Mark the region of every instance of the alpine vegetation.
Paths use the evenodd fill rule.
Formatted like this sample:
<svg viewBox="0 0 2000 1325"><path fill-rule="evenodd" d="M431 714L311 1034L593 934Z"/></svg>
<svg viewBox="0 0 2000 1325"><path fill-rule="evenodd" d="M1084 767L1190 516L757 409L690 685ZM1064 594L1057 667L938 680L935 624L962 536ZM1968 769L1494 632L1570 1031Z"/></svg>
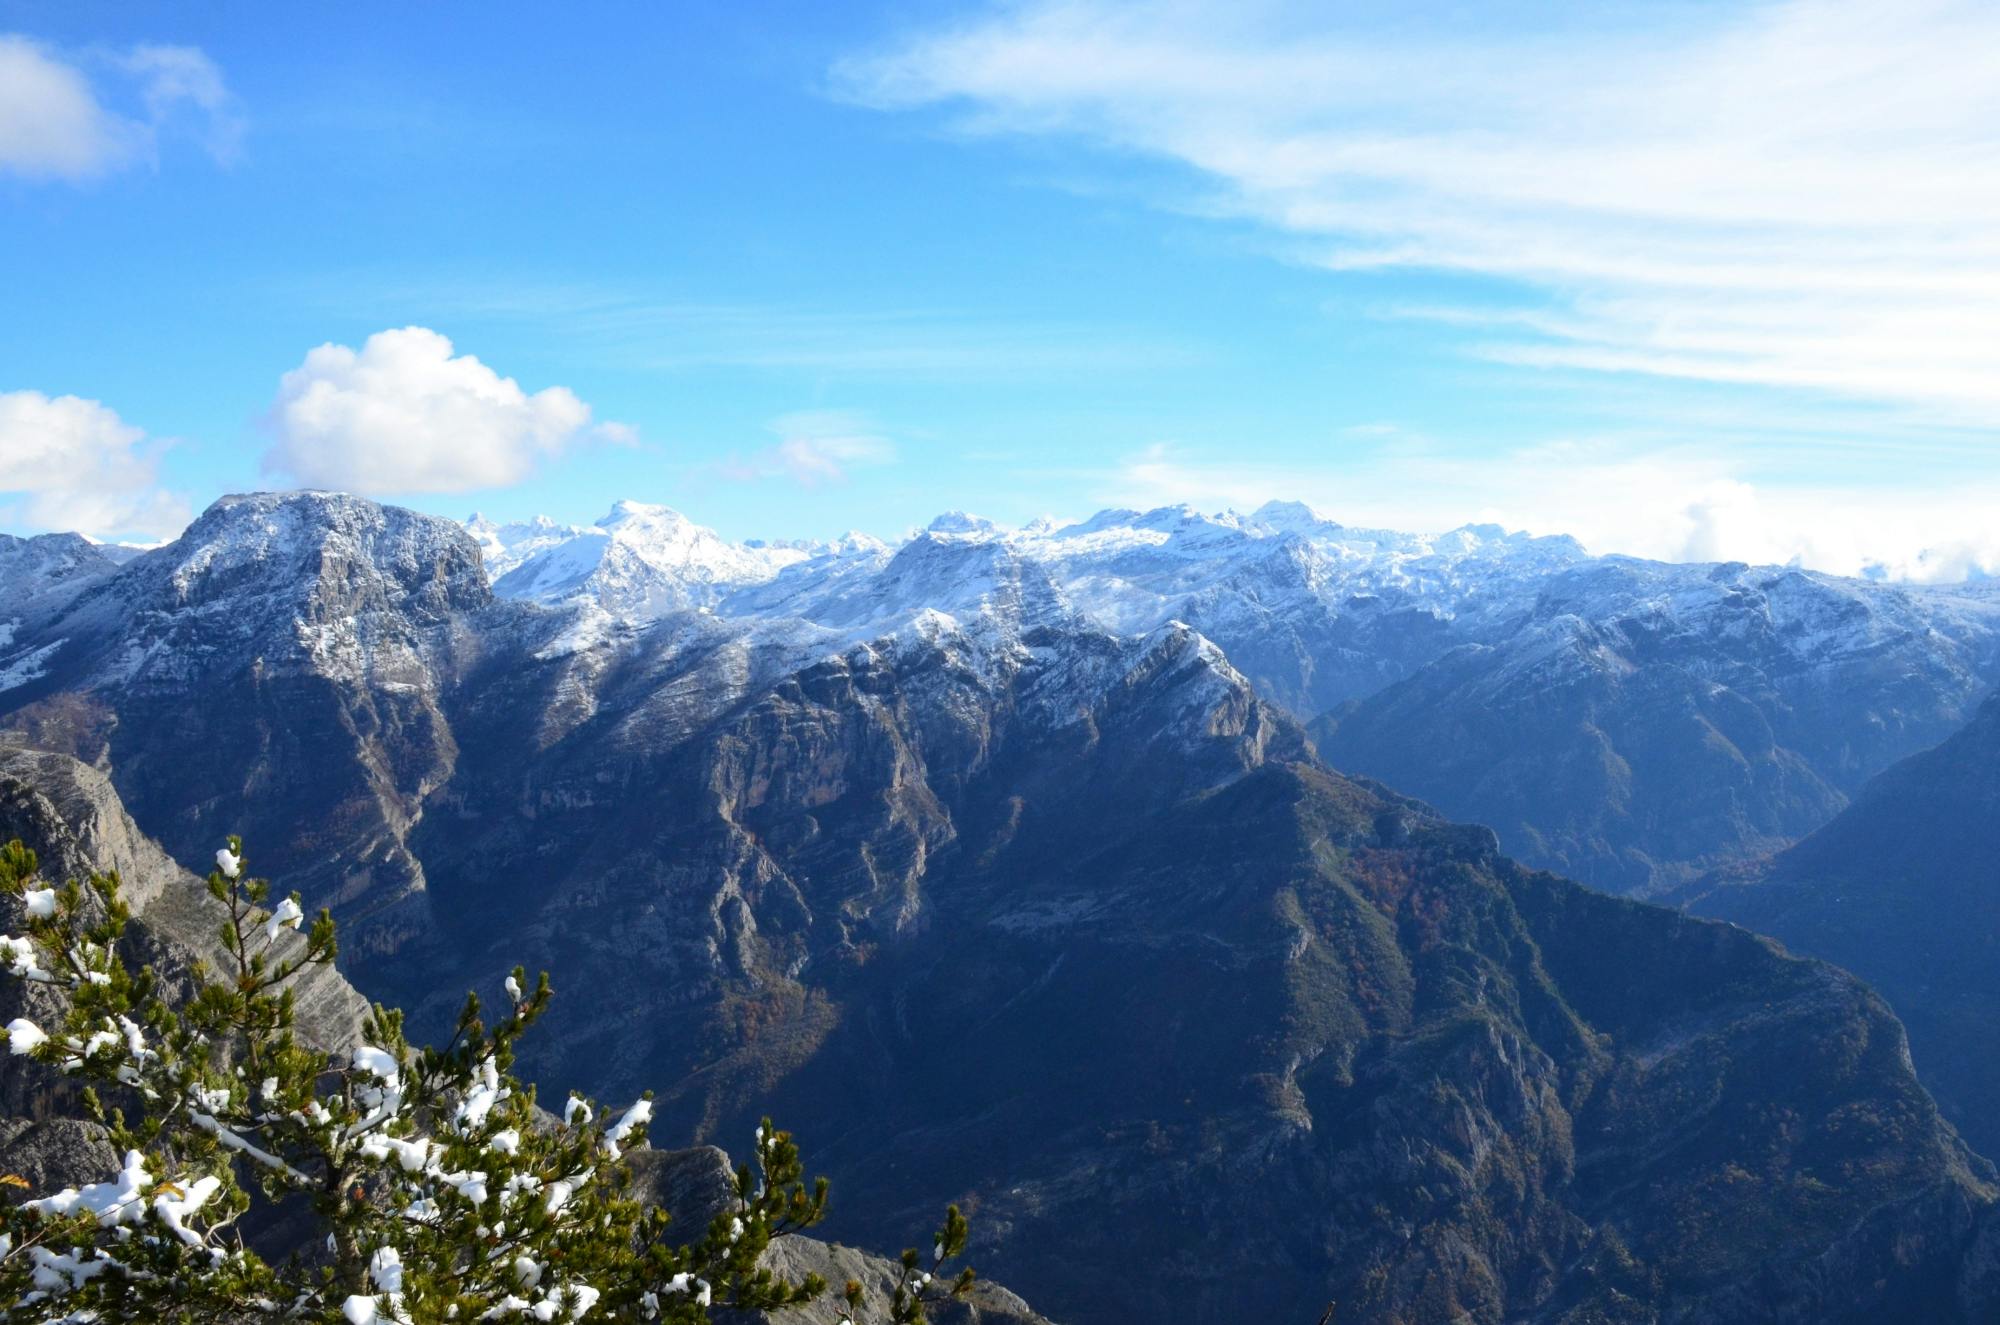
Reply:
<svg viewBox="0 0 2000 1325"><path fill-rule="evenodd" d="M124 1160L101 1180L0 1207L0 1302L10 1323L296 1321L351 1325L489 1321L702 1323L718 1310L770 1311L828 1296L819 1274L780 1275L763 1263L774 1240L818 1223L827 1211L827 1180L808 1181L793 1138L766 1121L754 1134L754 1163L735 1170L733 1201L686 1241L635 1190L629 1154L645 1147L651 1096L618 1109L572 1094L555 1117L511 1073L517 1042L549 1007L551 986L518 970L505 984L509 1003L490 1024L469 995L450 1041L438 1049L410 1045L399 1012L376 1005L351 1053L324 1053L294 1034L294 989L303 973L336 957L335 923L325 909L309 922L296 894L274 900L269 881L248 876L241 840L230 837L206 883L224 908L222 970L196 964L191 995L174 998L150 965L133 971L119 952L131 914L114 873L52 887L38 882L38 857L17 839L0 850L0 891L19 902L26 933L0 937L0 965L40 991L41 1020L17 1016L5 1029L6 1048L84 1086L53 1091L102 1128ZM963 1252L968 1224L953 1206L923 1252L906 1251L879 1304L854 1279L833 1297L842 1321L870 1306L879 1320L916 1325L929 1305L971 1289L971 1270L946 1278L942 1266Z"/></svg>

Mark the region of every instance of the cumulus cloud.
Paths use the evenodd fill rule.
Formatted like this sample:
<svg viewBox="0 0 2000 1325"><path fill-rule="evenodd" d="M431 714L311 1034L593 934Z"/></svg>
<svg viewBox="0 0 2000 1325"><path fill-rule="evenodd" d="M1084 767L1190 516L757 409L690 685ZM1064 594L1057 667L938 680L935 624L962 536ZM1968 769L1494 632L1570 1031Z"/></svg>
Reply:
<svg viewBox="0 0 2000 1325"><path fill-rule="evenodd" d="M186 131L219 160L232 160L239 149L245 120L218 67L199 48L145 44L98 59L100 77L94 81L82 65L22 36L0 34L0 172L35 178L82 180L152 159L163 132Z"/></svg>
<svg viewBox="0 0 2000 1325"><path fill-rule="evenodd" d="M1190 205L1265 225L1302 259L1341 272L1411 269L1493 278L1479 308L1442 311L1488 332L1481 352L1509 362L1788 388L1886 402L1972 425L2000 422L2000 6L1977 0L1798 0L1742 6L1560 7L1429 25L1370 18L1364 7L1181 1L1025 0L841 65L835 83L851 99L881 108L952 107L959 125L977 132L1060 135L1190 168L1210 193ZM1509 288L1521 295L1494 315L1494 298Z"/></svg>
<svg viewBox="0 0 2000 1325"><path fill-rule="evenodd" d="M539 464L587 440L630 443L633 430L616 423L593 424L591 408L566 387L552 386L530 394L471 355L458 355L445 335L414 326L372 334L359 350L329 342L309 352L300 366L285 373L266 421L276 440L264 458L265 471L307 485L374 494L445 493L513 485L528 477Z"/></svg>
<svg viewBox="0 0 2000 1325"><path fill-rule="evenodd" d="M35 391L0 392L0 493L8 494L0 508L8 523L33 529L73 531L96 537L166 537L180 532L191 516L186 499L159 488L158 457L163 446L98 402L73 396L50 397Z"/></svg>
<svg viewBox="0 0 2000 1325"><path fill-rule="evenodd" d="M844 481L852 468L890 463L895 457L894 447L865 416L845 411L815 410L788 413L773 420L769 426L779 441L753 455L726 460L720 467L723 476L741 480L780 478L811 486Z"/></svg>

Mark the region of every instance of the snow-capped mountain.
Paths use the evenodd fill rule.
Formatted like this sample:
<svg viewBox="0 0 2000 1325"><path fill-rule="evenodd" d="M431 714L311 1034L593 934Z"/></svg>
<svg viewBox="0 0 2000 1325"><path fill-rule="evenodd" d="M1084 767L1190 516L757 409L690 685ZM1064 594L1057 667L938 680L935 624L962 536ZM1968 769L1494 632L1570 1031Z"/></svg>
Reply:
<svg viewBox="0 0 2000 1325"><path fill-rule="evenodd" d="M528 558L570 540L594 532L590 526L562 525L544 515L524 521L499 524L476 512L464 521L464 527L479 546L489 580L497 581Z"/></svg>
<svg viewBox="0 0 2000 1325"><path fill-rule="evenodd" d="M1014 648L1036 624L1075 620L1127 639L1180 622L1211 642L1266 698L1309 721L1335 761L1423 795L1452 813L1496 825L1510 850L1618 891L1667 887L1723 860L1784 844L1833 815L1866 777L1953 729L2000 674L2000 587L1900 586L1773 567L1673 565L1590 555L1573 540L1473 525L1430 536L1344 526L1297 502L1272 502L1248 514L1169 507L1008 529L967 512L948 512L896 547L858 538L831 545L736 545L663 509L631 525L629 558L607 556L625 516L549 544L498 581L495 592L572 611L577 623L557 647L574 652L607 647L664 618L693 612L746 640L747 653L792 663L921 627L934 639L959 631Z"/></svg>
<svg viewBox="0 0 2000 1325"><path fill-rule="evenodd" d="M1186 609L1251 577L1271 559L1297 558L1303 569L1276 573L1308 598L1373 601L1386 594L1421 601L1443 616L1483 610L1528 580L1588 558L1572 539L1510 535L1496 526L1470 526L1433 537L1342 527L1299 503L1273 502L1246 517L1229 511L1207 516L1185 506L1148 511L1110 510L1069 526L1040 521L1015 531L965 512L947 512L912 539L994 544L1017 562L1040 564L1086 615L1109 629L1137 634L1188 614ZM502 528L475 516L466 526L480 540L499 595L550 604L590 601L627 624L695 607L730 616L792 615L852 619L868 615L887 585L899 601L937 607L963 590L957 565L930 577L906 563L882 579L896 548L858 533L834 542L730 543L668 508L622 502L594 528L563 527L545 518Z"/></svg>
<svg viewBox="0 0 2000 1325"><path fill-rule="evenodd" d="M1247 516L1174 507L1145 512L1114 510L1063 527L1044 520L1015 531L963 512L946 513L899 548L856 534L832 543L732 543L668 510L624 503L596 528L567 531L547 519L501 529L475 519L467 528L484 542L498 595L555 606L593 607L611 622L629 627L692 608L736 620L797 620L850 629L924 607L955 614L989 590L964 556L933 557L945 545L986 546L995 566L1037 567L1070 605L1103 629L1135 636L1177 619L1194 624L1236 656L1267 694L1305 717L1394 680L1518 602L1526 587L1553 570L1588 559L1574 540L1510 535L1494 526L1471 526L1435 538L1343 527L1299 504L1274 502Z"/></svg>
<svg viewBox="0 0 2000 1325"><path fill-rule="evenodd" d="M1879 720L1889 695L1912 717L1952 702L1950 648L1979 612L1839 585L1762 583L1746 568L1620 568L1565 544L1473 529L1431 539L1342 529L1289 507L1245 517L1166 510L1011 531L955 515L893 546L734 547L666 512L624 509L596 532L478 530L334 493L225 498L175 542L113 569L23 560L39 605L1 651L0 727L104 771L139 824L189 864L241 831L256 868L340 914L343 968L369 993L407 1004L419 1035L447 1029L467 985L492 994L517 961L548 969L561 994L522 1062L548 1091L656 1092L660 1134L739 1137L766 1112L811 1121L852 1229L923 1225L945 1199L979 1202L982 1264L1080 1321L1311 1318L1333 1296L1359 1321L1392 1322L1419 1296L1494 1319L1611 1318L1822 1319L1829 1293L1880 1320L1885 1282L1917 1282L1937 1300L1991 1284L1964 1271L1992 1194L1922 1095L1888 1009L1852 979L1741 933L1599 895L1503 859L1490 833L1332 771L1263 686L1306 698L1327 675L1462 679L1469 700L1442 744L1537 732L1580 639L1611 673L1647 662L1728 690L1701 713L1740 750L1759 720L1781 730L1786 676L1827 678L1825 723ZM1589 718L1626 753L1688 734L1670 722L1691 692L1659 684L1606 690ZM543 538L502 580L576 559L581 575L532 578L550 601L494 595L487 556ZM1107 1308L1102 1267L1138 1253L1157 1266ZM1786 789L1719 760L1711 777L1745 803ZM1635 779L1624 832L1673 819ZM1958 1318L1991 1318L1976 1293Z"/></svg>
<svg viewBox="0 0 2000 1325"><path fill-rule="evenodd" d="M1324 716L1314 726L1322 751L1340 766L1362 769L1460 815L1495 827L1513 852L1608 890L1649 894L1730 860L1775 849L1828 820L1874 772L1941 739L1969 716L2000 675L2000 599L1988 585L1898 587L1774 567L1677 566L1606 557L1549 575L1502 629L1441 654L1408 677Z"/></svg>
<svg viewBox="0 0 2000 1325"><path fill-rule="evenodd" d="M1298 503L1272 502L1246 515L1172 507L1010 528L958 511L893 545L855 534L835 542L733 543L666 507L623 502L594 527L470 520L462 527L333 494L263 495L221 501L174 544L116 567L79 539L14 540L0 549L18 604L0 648L0 702L19 706L55 693L179 687L254 648L264 677L311 674L367 699L373 725L415 722L463 659L523 655L564 679L530 727L553 742L617 709L629 687L651 687L637 706L689 732L785 678L868 649L883 657L929 657L988 680L1032 673L1045 711L1089 712L1101 675L1050 666L1043 631L1122 650L1166 630L1188 630L1263 698L1308 721L1329 758L1497 829L1509 851L1614 890L1645 892L1791 840L1826 821L1867 777L1954 729L2000 675L2000 585L1898 586L1779 568L1664 564L1589 555L1573 541L1473 525L1431 536L1344 526ZM353 765L376 804L410 815L451 750L442 734L423 760Z"/></svg>
<svg viewBox="0 0 2000 1325"><path fill-rule="evenodd" d="M588 601L625 623L650 620L673 612L710 607L728 588L767 581L785 566L806 559L809 553L790 547L752 547L729 543L668 507L623 501L593 527L565 530L544 519L498 529L485 522L472 531L498 550L487 562L497 591L503 596L550 605Z"/></svg>

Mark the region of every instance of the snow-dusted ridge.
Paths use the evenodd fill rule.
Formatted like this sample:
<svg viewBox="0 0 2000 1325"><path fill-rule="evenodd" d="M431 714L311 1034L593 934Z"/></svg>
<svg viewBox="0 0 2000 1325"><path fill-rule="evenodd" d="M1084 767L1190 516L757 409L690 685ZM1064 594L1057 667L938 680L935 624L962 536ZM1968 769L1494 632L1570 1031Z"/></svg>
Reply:
<svg viewBox="0 0 2000 1325"><path fill-rule="evenodd" d="M1209 515L1181 505L1012 528L954 511L900 540L733 543L668 508L623 502L598 524L455 522L333 492L224 497L170 544L118 565L72 535L0 541L0 712L35 709L35 722L80 723L79 749L101 740L101 713L174 712L195 701L283 713L300 696L339 697L343 733L412 732L416 751L357 775L393 835L424 808L465 747L519 729L540 752L607 730L635 750L662 750L762 704L871 712L883 685L948 727L982 730L1004 713L1043 733L1083 731L1148 675L1148 721L1190 747L1267 723L1252 693L1306 723L1322 756L1503 831L1537 862L1633 888L1790 835L1873 771L1948 732L2000 677L2000 584L1904 586L1743 564L1676 565L1590 555L1574 541L1474 525L1430 536L1344 526L1295 502ZM1694 836L1673 832L1692 786L1718 806ZM1481 802L1482 788L1524 787L1521 805Z"/></svg>
<svg viewBox="0 0 2000 1325"><path fill-rule="evenodd" d="M1112 509L1063 525L1044 519L1013 529L962 511L949 511L895 545L855 534L834 542L732 543L667 508L622 502L596 527L566 528L545 519L505 528L474 519L466 526L483 545L499 596L573 611L577 621L551 648L556 655L594 647L667 616L693 611L806 657L915 628L961 630L978 639L1015 641L1036 627L1072 619L1129 639L1181 621L1215 642L1265 695L1305 717L1374 694L1459 647L1512 646L1524 652L1507 667L1518 672L1539 652L1568 667L1564 621L1641 623L1647 631L1768 632L1801 667L1864 652L1932 630L1953 641L1982 640L2000 631L2000 591L1993 585L1906 587L1780 568L1666 564L1592 555L1569 536L1533 536L1478 523L1432 535L1345 526L1300 502L1273 501L1249 513L1203 513L1183 504L1146 511Z"/></svg>
<svg viewBox="0 0 2000 1325"><path fill-rule="evenodd" d="M1209 516L1184 505L1147 511L1109 510L1067 525L1041 519L1015 530L962 511L949 511L896 545L853 532L837 541L728 541L667 507L621 502L595 526L563 526L545 517L503 527L476 515L464 524L479 543L498 595L547 605L592 604L617 622L638 623L690 608L735 617L789 616L847 622L929 606L949 613L986 593L976 572L964 558L936 558L927 550L955 544L989 545L988 557L1039 566L1095 621L1124 633L1141 633L1174 618L1187 596L1224 582L1294 542L1309 550L1315 591L1412 590L1444 600L1589 559L1575 540L1510 534L1493 525L1469 526L1432 537L1342 526L1298 502L1273 502L1246 516L1229 510Z"/></svg>

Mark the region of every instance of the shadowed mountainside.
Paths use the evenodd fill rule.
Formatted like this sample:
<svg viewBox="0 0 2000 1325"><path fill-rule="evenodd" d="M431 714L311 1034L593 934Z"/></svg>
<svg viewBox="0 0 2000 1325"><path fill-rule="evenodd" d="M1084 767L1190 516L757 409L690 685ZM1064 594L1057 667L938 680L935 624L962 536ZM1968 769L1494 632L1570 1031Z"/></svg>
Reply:
<svg viewBox="0 0 2000 1325"><path fill-rule="evenodd" d="M1780 938L1788 947L1844 965L1879 989L1908 1027L1918 1071L1959 1129L1981 1148L2000 1147L2000 1062L1991 1050L2000 1021L2000 699L1989 700L1968 726L1933 749L1913 756L1880 775L1831 823L1770 860L1705 879L1683 897L1691 908Z"/></svg>

